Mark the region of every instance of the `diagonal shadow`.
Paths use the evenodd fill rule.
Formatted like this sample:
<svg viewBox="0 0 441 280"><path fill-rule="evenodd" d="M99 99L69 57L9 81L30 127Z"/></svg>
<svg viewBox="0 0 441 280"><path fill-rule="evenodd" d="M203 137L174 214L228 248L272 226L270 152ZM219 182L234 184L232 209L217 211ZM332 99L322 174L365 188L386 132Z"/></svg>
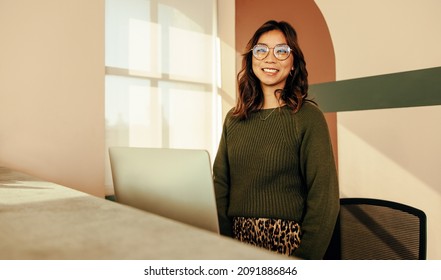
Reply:
<svg viewBox="0 0 441 280"><path fill-rule="evenodd" d="M405 259L418 259L418 252L413 252L409 250L405 243L401 241L388 231L385 225L379 223L370 215L359 206L355 205L351 205L351 207L346 207L347 212L349 213L368 230L375 236L385 245L392 251L397 254L400 258ZM372 249L375 250L374 246Z"/></svg>

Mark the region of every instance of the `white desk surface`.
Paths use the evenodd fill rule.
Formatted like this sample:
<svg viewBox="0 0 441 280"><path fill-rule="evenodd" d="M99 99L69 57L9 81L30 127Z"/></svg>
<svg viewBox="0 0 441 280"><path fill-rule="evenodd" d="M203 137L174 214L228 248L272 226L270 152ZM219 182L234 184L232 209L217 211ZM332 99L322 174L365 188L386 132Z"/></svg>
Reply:
<svg viewBox="0 0 441 280"><path fill-rule="evenodd" d="M0 167L0 259L7 260L48 260L96 260L121 260L125 259L176 260L281 259L289 259L278 254L238 242L238 241L146 212L93 196L56 184L40 180L31 176L2 167Z"/></svg>

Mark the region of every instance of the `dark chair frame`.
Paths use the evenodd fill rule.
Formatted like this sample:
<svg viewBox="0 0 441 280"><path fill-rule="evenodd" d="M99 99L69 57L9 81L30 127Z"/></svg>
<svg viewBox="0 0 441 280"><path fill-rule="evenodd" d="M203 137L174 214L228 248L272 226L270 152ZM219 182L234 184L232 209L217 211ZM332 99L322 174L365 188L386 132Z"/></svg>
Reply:
<svg viewBox="0 0 441 280"><path fill-rule="evenodd" d="M427 218L425 214L422 210L403 204L396 202L386 200L370 198L340 198L340 205L344 207L346 205L369 205L380 206L402 211L417 217L419 221L419 245L418 260L425 260L427 251ZM327 251L323 259L331 259L335 260L342 259L340 228L340 218L338 218L332 238ZM377 223L374 219L362 211L356 214L363 216L363 223ZM392 246L405 247L396 240L395 240L393 236L389 236L387 241L391 242ZM387 231L381 232L387 236Z"/></svg>

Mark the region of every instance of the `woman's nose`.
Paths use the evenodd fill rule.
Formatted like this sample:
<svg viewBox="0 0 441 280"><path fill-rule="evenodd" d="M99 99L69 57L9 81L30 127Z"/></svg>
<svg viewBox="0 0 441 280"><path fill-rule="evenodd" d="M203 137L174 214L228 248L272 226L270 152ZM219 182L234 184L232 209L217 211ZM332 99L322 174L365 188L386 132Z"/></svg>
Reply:
<svg viewBox="0 0 441 280"><path fill-rule="evenodd" d="M265 62L270 62L274 63L277 59L274 54L274 51L272 50L270 50L268 55L265 59Z"/></svg>

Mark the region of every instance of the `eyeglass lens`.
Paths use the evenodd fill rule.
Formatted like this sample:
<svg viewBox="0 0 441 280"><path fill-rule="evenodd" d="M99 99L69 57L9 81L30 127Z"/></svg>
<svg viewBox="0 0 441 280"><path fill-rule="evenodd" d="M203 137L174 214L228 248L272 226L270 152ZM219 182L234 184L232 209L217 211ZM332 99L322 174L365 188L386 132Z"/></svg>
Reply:
<svg viewBox="0 0 441 280"><path fill-rule="evenodd" d="M254 46L252 50L253 54L256 59L261 60L267 57L269 53L270 49L273 49L274 56L279 60L284 60L288 58L290 54L291 50L289 46L287 45L278 45L273 48L270 48L266 45L262 44L258 44Z"/></svg>

